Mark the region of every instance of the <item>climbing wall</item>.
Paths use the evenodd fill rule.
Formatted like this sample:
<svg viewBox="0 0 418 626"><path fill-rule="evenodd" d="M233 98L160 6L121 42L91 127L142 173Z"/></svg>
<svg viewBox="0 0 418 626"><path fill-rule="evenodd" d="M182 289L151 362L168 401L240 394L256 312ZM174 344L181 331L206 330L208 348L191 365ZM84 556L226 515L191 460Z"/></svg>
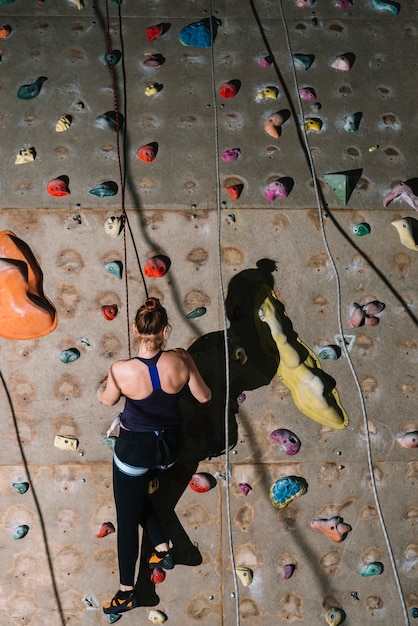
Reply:
<svg viewBox="0 0 418 626"><path fill-rule="evenodd" d="M297 624L406 624L418 616L417 461L417 229L416 87L408 78L418 55L415 0L388 1L151 0L123 1L4 0L0 4L1 237L0 262L1 463L0 467L1 625L85 626L110 623L100 608L117 590L116 522L112 495L111 454L105 432L122 405L101 407L95 393L113 360L128 357L133 316L147 292L165 303L172 327L168 347L188 347L214 394L212 406L202 410L185 401L186 447L179 466L159 478L159 488L152 496L175 547L176 566L160 585L151 584L145 562L149 546L145 537L138 583L138 608L120 618L126 626L165 618L170 625ZM306 415L306 408L322 406L324 389L335 405L331 387L349 421L345 428L340 413ZM282 382L286 343L302 368ZM194 473L212 476L211 489L200 494L188 485ZM28 311L41 314L43 333L33 330ZM148 276L158 257L166 262L161 277ZM266 298L273 310L264 323L258 315ZM281 429L301 446L290 450ZM225 426L231 448L225 457Z"/></svg>

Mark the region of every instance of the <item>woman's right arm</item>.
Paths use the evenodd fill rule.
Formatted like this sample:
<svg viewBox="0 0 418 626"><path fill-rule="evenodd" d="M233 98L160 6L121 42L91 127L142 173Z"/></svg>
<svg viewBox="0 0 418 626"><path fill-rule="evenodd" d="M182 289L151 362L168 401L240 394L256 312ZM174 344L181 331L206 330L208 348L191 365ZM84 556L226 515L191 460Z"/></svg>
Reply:
<svg viewBox="0 0 418 626"><path fill-rule="evenodd" d="M188 385L191 392L198 402L202 404L208 403L211 399L212 394L210 388L206 384L201 375L193 359L188 352L184 352L189 371L189 380Z"/></svg>

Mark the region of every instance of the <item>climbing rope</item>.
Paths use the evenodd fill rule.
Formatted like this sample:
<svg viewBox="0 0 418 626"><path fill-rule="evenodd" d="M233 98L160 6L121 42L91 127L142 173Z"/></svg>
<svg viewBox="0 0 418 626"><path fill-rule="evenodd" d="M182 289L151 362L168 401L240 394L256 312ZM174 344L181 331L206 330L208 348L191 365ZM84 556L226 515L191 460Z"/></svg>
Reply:
<svg viewBox="0 0 418 626"><path fill-rule="evenodd" d="M230 367L228 344L228 332L224 284L222 272L221 249L221 195L219 149L219 134L218 119L217 98L215 77L214 42L214 36L212 18L212 0L209 1L210 34L212 43L210 47L211 81L213 108L214 130L215 167L216 179L216 200L217 222L217 263L219 287L221 298L225 360L225 394L224 417L225 455L225 468L227 527L234 591L232 596L235 600L236 625L240 626L239 594L234 552L232 528L230 493L229 433Z"/></svg>
<svg viewBox="0 0 418 626"><path fill-rule="evenodd" d="M336 288L337 312L338 327L342 340L342 349L345 356L355 383L360 403L366 437L366 442L368 469L376 508L393 570L395 580L401 603L406 626L410 625L407 608L389 536L387 530L378 494L373 466L368 415L363 392L356 371L344 340L344 331L342 321L341 292L341 283L338 269L327 238L324 221L321 198L313 157L306 131L303 125L302 137L309 167L311 172L323 242L334 273ZM288 53L295 89L296 98L300 114L300 119L304 121L304 113L301 99L299 93L299 86L293 60L293 54L286 20L283 9L282 0L278 0Z"/></svg>

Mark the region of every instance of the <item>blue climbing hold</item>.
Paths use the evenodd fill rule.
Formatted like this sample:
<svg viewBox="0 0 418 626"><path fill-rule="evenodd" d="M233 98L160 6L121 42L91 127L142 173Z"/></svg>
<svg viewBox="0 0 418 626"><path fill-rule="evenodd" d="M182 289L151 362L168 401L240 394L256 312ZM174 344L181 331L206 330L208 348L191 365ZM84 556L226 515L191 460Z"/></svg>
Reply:
<svg viewBox="0 0 418 626"><path fill-rule="evenodd" d="M280 509L286 507L290 502L306 493L307 489L307 482L302 478L294 476L286 476L277 480L270 488L269 496L273 506Z"/></svg>
<svg viewBox="0 0 418 626"><path fill-rule="evenodd" d="M220 20L213 17L203 19L203 20L189 24L181 29L178 36L181 43L186 46L194 46L204 48L209 48L215 40L217 29L221 22Z"/></svg>

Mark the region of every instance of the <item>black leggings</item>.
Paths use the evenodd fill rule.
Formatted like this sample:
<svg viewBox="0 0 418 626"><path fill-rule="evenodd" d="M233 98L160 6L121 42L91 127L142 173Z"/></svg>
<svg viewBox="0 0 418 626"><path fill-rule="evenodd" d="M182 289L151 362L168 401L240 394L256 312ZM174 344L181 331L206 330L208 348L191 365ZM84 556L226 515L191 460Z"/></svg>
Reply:
<svg viewBox="0 0 418 626"><path fill-rule="evenodd" d="M145 471L141 475L131 476L120 470L114 462L113 467L113 486L117 517L117 542L120 579L120 584L134 586L135 570L139 552L139 544L138 525L145 529L154 547L168 540L162 533L147 493L147 489L150 478L150 471ZM180 431L168 431L167 438L172 456L162 459L164 463L160 463L159 450L161 443L161 436L153 432L139 433L120 430L120 437L116 440L115 454L119 460L133 467L142 468L152 468L158 465L169 465L175 461L178 456L181 440Z"/></svg>

